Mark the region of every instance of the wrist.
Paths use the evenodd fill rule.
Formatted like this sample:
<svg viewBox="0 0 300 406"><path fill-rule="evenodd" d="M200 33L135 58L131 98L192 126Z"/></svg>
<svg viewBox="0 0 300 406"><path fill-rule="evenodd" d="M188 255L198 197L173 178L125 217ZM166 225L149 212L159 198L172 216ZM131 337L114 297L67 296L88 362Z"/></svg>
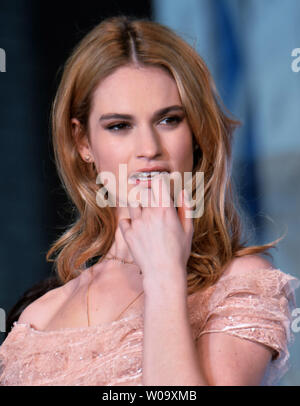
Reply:
<svg viewBox="0 0 300 406"><path fill-rule="evenodd" d="M162 267L156 273L153 269L149 269L148 272L143 272L144 277L143 282L145 297L151 295L151 297L157 296L158 298L163 297L170 296L172 299L172 296L178 297L179 296L187 297L187 282L186 269L180 266L167 267Z"/></svg>
<svg viewBox="0 0 300 406"><path fill-rule="evenodd" d="M183 286L162 285L158 285L154 286L149 285L148 289L144 289L144 295L145 317L153 317L156 319L162 317L163 319L167 313L171 317L176 316L180 321L182 317L187 317L188 310L187 309L187 295L186 290Z"/></svg>

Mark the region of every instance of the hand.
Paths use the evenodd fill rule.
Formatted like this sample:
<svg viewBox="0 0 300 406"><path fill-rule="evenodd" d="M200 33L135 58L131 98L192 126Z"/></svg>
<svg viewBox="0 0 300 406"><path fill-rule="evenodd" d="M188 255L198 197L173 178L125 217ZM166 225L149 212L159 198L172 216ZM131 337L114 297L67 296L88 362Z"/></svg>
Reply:
<svg viewBox="0 0 300 406"><path fill-rule="evenodd" d="M160 174L151 181L151 188L145 188L141 189L144 194L149 194L150 202L155 202L156 207L151 207L150 203L147 207L134 207L129 201L129 209L130 219L121 219L119 222L120 229L135 262L143 272L144 280L151 280L155 283L162 281L171 282L175 280L186 281L186 266L190 253L193 234L193 220L185 216L186 211L191 210L184 201L184 189L179 193L177 202L178 212L174 206L174 202L171 198L165 174ZM162 203L167 195L171 204L167 207L163 207ZM161 185L162 193L160 196L160 186Z"/></svg>

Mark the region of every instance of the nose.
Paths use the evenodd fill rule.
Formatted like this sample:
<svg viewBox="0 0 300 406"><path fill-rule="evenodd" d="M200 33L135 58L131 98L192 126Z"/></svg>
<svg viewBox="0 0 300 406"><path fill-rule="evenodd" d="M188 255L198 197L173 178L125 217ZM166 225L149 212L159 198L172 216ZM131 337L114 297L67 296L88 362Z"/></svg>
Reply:
<svg viewBox="0 0 300 406"><path fill-rule="evenodd" d="M162 146L160 138L158 132L157 134L153 128L146 127L148 128L144 128L139 131L137 135L136 146L136 156L139 158L143 158L152 159L158 156L162 153Z"/></svg>

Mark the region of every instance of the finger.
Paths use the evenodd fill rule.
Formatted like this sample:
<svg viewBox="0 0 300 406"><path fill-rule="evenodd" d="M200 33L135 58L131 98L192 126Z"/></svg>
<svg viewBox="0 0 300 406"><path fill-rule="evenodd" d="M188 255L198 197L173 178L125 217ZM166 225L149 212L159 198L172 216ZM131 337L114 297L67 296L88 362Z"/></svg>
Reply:
<svg viewBox="0 0 300 406"><path fill-rule="evenodd" d="M129 219L123 218L119 220L118 224L121 231L123 235L124 237L125 235L127 231L127 230L131 228L131 220Z"/></svg>
<svg viewBox="0 0 300 406"><path fill-rule="evenodd" d="M134 220L140 217L142 212L142 208L141 207L140 202L136 201L133 205L133 202L129 201L128 202L128 209L131 221L132 220Z"/></svg>
<svg viewBox="0 0 300 406"><path fill-rule="evenodd" d="M142 185L140 189L140 203L142 207L142 213L147 209L154 206L154 198L152 190L152 186L150 187L145 186L147 185Z"/></svg>
<svg viewBox="0 0 300 406"><path fill-rule="evenodd" d="M136 185L132 190L131 189L127 199L128 203L128 206L129 210L135 208L138 210L134 211L131 210L131 213L136 214L134 213L139 213L139 215L140 215L142 200L142 188L140 185Z"/></svg>
<svg viewBox="0 0 300 406"><path fill-rule="evenodd" d="M178 208L178 216L185 232L188 233L192 231L193 229L193 221L191 213L193 209L193 205L190 198L188 193L187 190L183 189L178 195L178 200L177 204Z"/></svg>
<svg viewBox="0 0 300 406"><path fill-rule="evenodd" d="M173 205L173 201L170 194L170 178L168 174L158 174L154 179L153 188L152 188L155 201L156 207L169 207Z"/></svg>

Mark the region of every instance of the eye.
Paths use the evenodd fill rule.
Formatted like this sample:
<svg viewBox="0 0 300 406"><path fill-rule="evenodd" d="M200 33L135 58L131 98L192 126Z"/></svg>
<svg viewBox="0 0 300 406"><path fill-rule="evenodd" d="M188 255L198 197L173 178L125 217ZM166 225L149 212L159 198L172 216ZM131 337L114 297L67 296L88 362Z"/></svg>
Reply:
<svg viewBox="0 0 300 406"><path fill-rule="evenodd" d="M115 132L123 130L127 128L129 128L129 124L125 122L119 122L121 123L117 123L110 125L109 124L106 128L111 131L115 131Z"/></svg>
<svg viewBox="0 0 300 406"><path fill-rule="evenodd" d="M160 123L162 123L162 122L167 120L168 121L167 124L168 125L174 126L181 122L183 119L183 117L176 115L172 116L169 116L163 119Z"/></svg>

